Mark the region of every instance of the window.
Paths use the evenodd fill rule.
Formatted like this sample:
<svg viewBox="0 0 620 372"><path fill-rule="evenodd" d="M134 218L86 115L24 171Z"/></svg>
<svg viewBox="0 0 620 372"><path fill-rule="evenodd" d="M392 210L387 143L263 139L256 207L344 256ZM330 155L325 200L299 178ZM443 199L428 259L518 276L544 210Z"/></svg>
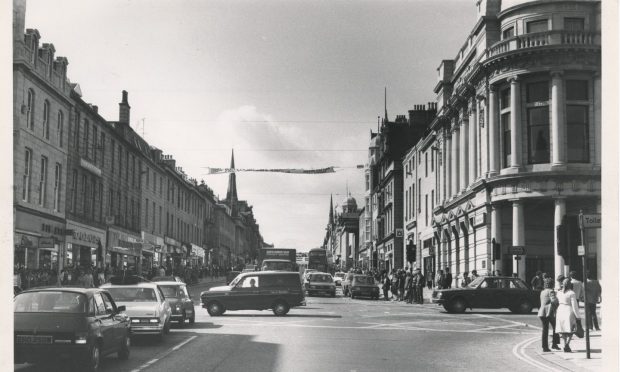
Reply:
<svg viewBox="0 0 620 372"><path fill-rule="evenodd" d="M506 168L510 166L511 160L511 119L510 112L501 115L501 124L503 131L502 146L503 144L503 167Z"/></svg>
<svg viewBox="0 0 620 372"><path fill-rule="evenodd" d="M508 88L501 91L500 104L500 108L503 109L510 108L511 102L511 92L510 88Z"/></svg>
<svg viewBox="0 0 620 372"><path fill-rule="evenodd" d="M26 123L28 128L32 130L34 130L34 116L35 98L35 94L33 90L29 88L27 95L27 102Z"/></svg>
<svg viewBox="0 0 620 372"><path fill-rule="evenodd" d="M150 184L150 169L147 165L146 170L146 187L148 188Z"/></svg>
<svg viewBox="0 0 620 372"><path fill-rule="evenodd" d="M425 177L428 177L428 152L425 152Z"/></svg>
<svg viewBox="0 0 620 372"><path fill-rule="evenodd" d="M107 210L107 214L108 216L112 216L113 215L114 197L114 190L110 189L109 190L108 203Z"/></svg>
<svg viewBox="0 0 620 372"><path fill-rule="evenodd" d="M582 31L585 29L584 24L584 18L564 18L564 29L568 31Z"/></svg>
<svg viewBox="0 0 620 372"><path fill-rule="evenodd" d="M77 170L74 169L72 173L72 179L71 200L71 206L72 212L76 213L77 211L77 197L78 179L78 175Z"/></svg>
<svg viewBox="0 0 620 372"><path fill-rule="evenodd" d="M63 147L64 127L64 116L63 112L59 110L58 112L57 119L57 129L58 143L59 147Z"/></svg>
<svg viewBox="0 0 620 372"><path fill-rule="evenodd" d="M39 185L39 197L38 204L43 207L47 206L46 205L47 178L47 163L48 161L47 157L43 156L41 158L40 180Z"/></svg>
<svg viewBox="0 0 620 372"><path fill-rule="evenodd" d="M106 143L105 138L105 134L102 130L101 137L100 145L101 153L101 162L102 168L105 164L105 145Z"/></svg>
<svg viewBox="0 0 620 372"><path fill-rule="evenodd" d="M572 163L576 162L583 163L589 162L589 145L588 147L589 131L588 118L589 106L583 105L567 105L566 110L567 134L566 132L567 144L567 161Z"/></svg>
<svg viewBox="0 0 620 372"><path fill-rule="evenodd" d="M62 171L61 164L57 163L56 163L55 167L54 178L54 203L53 207L54 211L59 212L60 210L60 193L61 181Z"/></svg>
<svg viewBox="0 0 620 372"><path fill-rule="evenodd" d="M98 206L98 220L99 222L103 221L103 196L104 192L103 185L102 183L99 183L99 189L98 187L99 192L98 197L99 201Z"/></svg>
<svg viewBox="0 0 620 372"><path fill-rule="evenodd" d="M412 209L413 217L415 217L415 192L416 186L414 185L416 184L412 185L412 194L413 196L411 200L412 205Z"/></svg>
<svg viewBox="0 0 620 372"><path fill-rule="evenodd" d="M161 235L162 231L162 206L159 206L159 232Z"/></svg>
<svg viewBox="0 0 620 372"><path fill-rule="evenodd" d="M90 208L91 218L94 219L96 214L95 207L96 209L96 202L98 198L97 189L96 179L93 177L91 180L91 186L89 192L89 198L91 203Z"/></svg>
<svg viewBox="0 0 620 372"><path fill-rule="evenodd" d="M146 198L145 209L145 220L146 228L148 231L149 215L149 200L150 199Z"/></svg>
<svg viewBox="0 0 620 372"><path fill-rule="evenodd" d="M526 98L528 131L528 162L531 164L550 163L550 158L549 144L550 142L549 107L549 86L548 81L543 81L527 84L526 93Z"/></svg>
<svg viewBox="0 0 620 372"><path fill-rule="evenodd" d="M84 175L82 175L81 184L81 191L82 209L82 213L85 214L87 213L87 205L88 207L87 200L87 196L86 198L87 192L87 177Z"/></svg>
<svg viewBox="0 0 620 372"><path fill-rule="evenodd" d="M566 101L574 101L576 100L581 101L588 101L588 80L566 80L565 85L566 83Z"/></svg>
<svg viewBox="0 0 620 372"><path fill-rule="evenodd" d="M92 156L93 160L95 164L97 164L98 152L99 148L98 143L98 129L93 123L93 137Z"/></svg>
<svg viewBox="0 0 620 372"><path fill-rule="evenodd" d="M503 30L502 35L502 40L508 39L514 37L514 27L510 27Z"/></svg>
<svg viewBox="0 0 620 372"><path fill-rule="evenodd" d="M152 201L152 212L153 210L152 219L152 231L155 231L156 215L156 206L155 201Z"/></svg>
<svg viewBox="0 0 620 372"><path fill-rule="evenodd" d="M84 121L84 135L83 139L84 143L84 155L87 159L90 158L90 146L89 142L90 134L90 124L89 122L86 118Z"/></svg>
<svg viewBox="0 0 620 372"><path fill-rule="evenodd" d="M527 33L531 33L542 32L548 31L548 20L546 19L541 19L543 20L539 20L528 22L527 21L526 30L527 28Z"/></svg>
<svg viewBox="0 0 620 372"><path fill-rule="evenodd" d="M49 101L45 100L44 102L43 109L43 124L42 122L43 130L43 135L45 139L49 140L50 127L49 126L49 117L50 105Z"/></svg>
<svg viewBox="0 0 620 372"><path fill-rule="evenodd" d="M421 212L421 178L419 178L418 181L418 212Z"/></svg>
<svg viewBox="0 0 620 372"><path fill-rule="evenodd" d="M80 154L79 153L80 147L80 133L81 123L78 112L76 112L75 131L73 134L74 135L73 139L75 150L76 148L76 153Z"/></svg>
<svg viewBox="0 0 620 372"><path fill-rule="evenodd" d="M136 165L136 160L134 155L132 155L131 158L132 162L131 163L131 175L132 173L131 183L132 187L135 187L135 183Z"/></svg>
<svg viewBox="0 0 620 372"><path fill-rule="evenodd" d="M116 145L114 140L112 138L111 141L111 169L112 173L114 173L115 167L115 159Z"/></svg>
<svg viewBox="0 0 620 372"><path fill-rule="evenodd" d="M22 190L22 200L26 202L30 202L30 183L31 179L32 161L32 150L26 147L25 151L24 166L24 170Z"/></svg>
<svg viewBox="0 0 620 372"><path fill-rule="evenodd" d="M428 194L425 194L425 225L429 226L428 225Z"/></svg>

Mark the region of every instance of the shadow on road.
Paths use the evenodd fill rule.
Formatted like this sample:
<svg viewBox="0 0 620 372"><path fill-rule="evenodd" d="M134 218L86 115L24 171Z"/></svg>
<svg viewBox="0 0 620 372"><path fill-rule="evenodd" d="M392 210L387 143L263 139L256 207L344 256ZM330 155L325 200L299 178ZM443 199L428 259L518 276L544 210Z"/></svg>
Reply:
<svg viewBox="0 0 620 372"><path fill-rule="evenodd" d="M191 331L193 329L211 329L220 328L223 326L208 322L197 322L193 324L190 324L187 323L182 326L178 324L173 327L175 329Z"/></svg>
<svg viewBox="0 0 620 372"><path fill-rule="evenodd" d="M281 318L342 318L342 316L338 315L314 314L288 314ZM232 314L226 313L220 317L260 317L279 318L272 314Z"/></svg>
<svg viewBox="0 0 620 372"><path fill-rule="evenodd" d="M450 313L444 310L440 310L439 312L443 314L460 315L469 315L467 314L476 315L504 315L523 316L527 316L536 315L536 313L532 312L524 314L509 312L511 311L466 311L463 313Z"/></svg>

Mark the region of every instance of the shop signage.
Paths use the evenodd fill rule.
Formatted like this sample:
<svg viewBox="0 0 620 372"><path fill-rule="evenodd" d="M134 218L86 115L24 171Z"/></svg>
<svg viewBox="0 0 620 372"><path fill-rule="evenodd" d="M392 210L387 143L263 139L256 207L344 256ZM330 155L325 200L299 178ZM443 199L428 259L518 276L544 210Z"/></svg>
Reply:
<svg viewBox="0 0 620 372"><path fill-rule="evenodd" d="M98 168L98 167L82 158L80 160L80 165L87 170L96 175L100 177L101 177L102 173L101 169Z"/></svg>
<svg viewBox="0 0 620 372"><path fill-rule="evenodd" d="M78 231L74 230L72 235L73 239L78 241L85 242L93 244L97 244L100 240L100 239L97 235L88 233L82 231Z"/></svg>
<svg viewBox="0 0 620 372"><path fill-rule="evenodd" d="M172 238L165 236L167 237L164 237L165 244L171 245L179 247L182 245L179 242Z"/></svg>
<svg viewBox="0 0 620 372"><path fill-rule="evenodd" d="M583 214L582 223L583 228L600 228L601 226L601 214Z"/></svg>
<svg viewBox="0 0 620 372"><path fill-rule="evenodd" d="M474 227L478 227L478 226L486 224L486 213L484 213L474 216L473 223Z"/></svg>
<svg viewBox="0 0 620 372"><path fill-rule="evenodd" d="M39 238L39 248L54 248L54 238L52 237L41 237L43 238Z"/></svg>
<svg viewBox="0 0 620 372"><path fill-rule="evenodd" d="M32 248L34 245L32 240L28 237L24 235L22 235L20 241L20 245L23 247L28 248Z"/></svg>

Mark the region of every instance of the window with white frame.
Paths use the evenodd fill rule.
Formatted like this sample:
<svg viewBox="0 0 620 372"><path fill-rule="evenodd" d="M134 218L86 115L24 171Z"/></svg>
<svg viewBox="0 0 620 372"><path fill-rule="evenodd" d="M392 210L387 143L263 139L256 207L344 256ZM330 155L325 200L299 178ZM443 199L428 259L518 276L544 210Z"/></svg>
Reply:
<svg viewBox="0 0 620 372"><path fill-rule="evenodd" d="M502 155L502 168L506 168L510 166L511 160L511 94L510 87L507 88L500 91L500 122L502 137L501 141Z"/></svg>
<svg viewBox="0 0 620 372"><path fill-rule="evenodd" d="M24 166L24 170L22 186L22 200L26 202L30 202L30 184L31 180L32 162L32 150L26 147L25 151Z"/></svg>
<svg viewBox="0 0 620 372"><path fill-rule="evenodd" d="M34 130L34 118L35 98L35 94L33 90L28 88L27 99L26 124L27 126L30 130Z"/></svg>
<svg viewBox="0 0 620 372"><path fill-rule="evenodd" d="M47 169L48 161L47 157L43 156L41 158L41 162L39 186L39 198L38 202L39 206L46 207L47 175Z"/></svg>
<svg viewBox="0 0 620 372"><path fill-rule="evenodd" d="M57 119L57 139L58 145L61 149L63 147L64 127L64 115L63 113L60 109L58 112Z"/></svg>
<svg viewBox="0 0 620 372"><path fill-rule="evenodd" d="M50 128L49 122L50 104L48 100L44 100L43 111L43 119L42 123L43 129L43 137L47 140L49 140Z"/></svg>

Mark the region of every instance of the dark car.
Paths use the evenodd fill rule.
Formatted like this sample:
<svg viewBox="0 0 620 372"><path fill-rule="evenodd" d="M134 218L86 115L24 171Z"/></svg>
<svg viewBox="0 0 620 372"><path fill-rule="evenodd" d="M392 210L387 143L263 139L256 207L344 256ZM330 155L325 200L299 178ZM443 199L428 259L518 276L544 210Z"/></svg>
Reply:
<svg viewBox="0 0 620 372"><path fill-rule="evenodd" d="M350 296L350 289L352 280L355 274L351 272L348 272L344 277L341 284L342 288L343 295L346 296Z"/></svg>
<svg viewBox="0 0 620 372"><path fill-rule="evenodd" d="M219 316L227 310L259 310L272 309L275 315L280 316L287 314L290 308L298 306L305 306L305 299L299 274L294 272L276 272L262 271L251 273L243 273L239 275L227 286L215 287L201 293L202 308L206 308L210 316Z"/></svg>
<svg viewBox="0 0 620 372"><path fill-rule="evenodd" d="M171 319L174 321L178 321L180 325L184 324L187 319L191 325L195 322L195 311L193 302L187 290L186 284L172 281L164 281L162 282L156 282L159 286L164 294L166 303L167 301L171 309Z"/></svg>
<svg viewBox="0 0 620 372"><path fill-rule="evenodd" d="M468 308L490 308L494 309L499 308L506 308L515 313L529 313L532 309L540 307L540 290L533 290L528 287L524 281L518 278L508 277L487 276L476 278L464 288L443 289L434 291L432 297L432 303L436 303L442 305L446 311L453 313L462 313Z"/></svg>
<svg viewBox="0 0 620 372"><path fill-rule="evenodd" d="M309 297L310 296L321 293L327 294L333 297L337 296L336 295L336 286L330 273L322 273L314 272L309 274L307 278L306 289Z"/></svg>
<svg viewBox="0 0 620 372"><path fill-rule="evenodd" d="M151 278L151 281L156 282L162 282L167 281L167 282L171 281L175 282L184 283L184 280L181 278L177 276L153 276L155 277Z"/></svg>
<svg viewBox="0 0 620 372"><path fill-rule="evenodd" d="M97 288L69 288L47 287L23 291L14 297L14 363L44 363L52 361L65 360L78 362L80 371L95 371L99 369L100 358L108 354L117 353L120 359L128 359L130 352L130 322L123 306L117 306L108 291Z"/></svg>
<svg viewBox="0 0 620 372"><path fill-rule="evenodd" d="M229 271L226 276L226 283L229 284L242 272L238 271Z"/></svg>
<svg viewBox="0 0 620 372"><path fill-rule="evenodd" d="M372 276L362 275L353 275L351 280L349 292L352 299L356 297L369 297L372 299L379 299L379 288Z"/></svg>

